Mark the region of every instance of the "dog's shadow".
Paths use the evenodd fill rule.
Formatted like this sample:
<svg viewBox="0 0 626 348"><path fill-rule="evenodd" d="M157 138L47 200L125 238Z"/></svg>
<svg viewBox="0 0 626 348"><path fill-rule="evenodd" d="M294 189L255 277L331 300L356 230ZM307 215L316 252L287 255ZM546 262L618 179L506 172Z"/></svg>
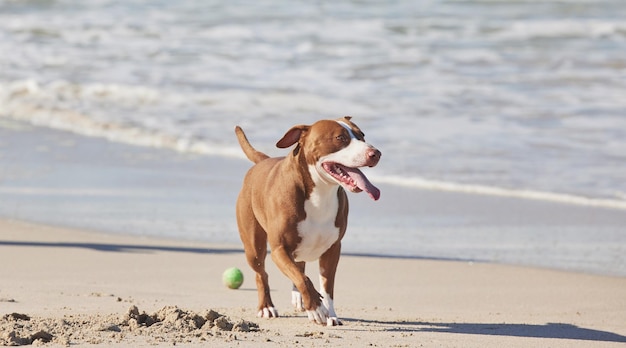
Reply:
<svg viewBox="0 0 626 348"><path fill-rule="evenodd" d="M611 342L622 342L626 343L626 336L610 332L580 327L571 324L559 323L549 323L541 325L533 324L495 323L446 323L419 321L386 321L368 320L349 318L343 318L343 321L349 325L343 327L349 330L350 323L362 323L380 326L383 331L390 331L411 333L418 332L450 333L461 334L520 337L564 339Z"/></svg>

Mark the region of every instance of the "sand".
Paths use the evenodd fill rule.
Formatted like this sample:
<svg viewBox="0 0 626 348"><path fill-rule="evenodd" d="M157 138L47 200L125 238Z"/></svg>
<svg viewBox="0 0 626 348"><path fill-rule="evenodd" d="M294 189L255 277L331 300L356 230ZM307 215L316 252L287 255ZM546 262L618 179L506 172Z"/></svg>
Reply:
<svg viewBox="0 0 626 348"><path fill-rule="evenodd" d="M252 272L246 265L240 246L133 237L27 223L13 220L0 220L0 344L30 343L49 346L176 346L301 347L320 346L369 347L623 347L626 342L626 278L594 275L495 264L414 259L343 256L337 277L336 308L344 326L326 327L309 322L305 314L293 311L290 302L290 283L270 262L269 271L274 301L282 317L274 319L256 318L256 294ZM245 276L244 285L236 291L221 284L221 273L230 266L241 267ZM306 271L313 280L318 279L313 265Z"/></svg>

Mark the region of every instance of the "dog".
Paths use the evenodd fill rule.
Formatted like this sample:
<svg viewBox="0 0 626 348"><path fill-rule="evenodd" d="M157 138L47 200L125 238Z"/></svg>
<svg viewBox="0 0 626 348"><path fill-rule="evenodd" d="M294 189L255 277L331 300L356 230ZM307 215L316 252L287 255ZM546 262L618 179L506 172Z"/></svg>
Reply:
<svg viewBox="0 0 626 348"><path fill-rule="evenodd" d="M268 243L270 247L272 259L278 267L293 283L292 302L297 310L306 311L309 319L319 324L330 326L341 325L334 309L334 284L337 265L340 257L341 241L346 231L348 211L348 201L346 191L357 192L365 191L374 200L379 200L380 192L358 168L377 166L382 152L364 141L364 133L347 116L336 120L322 120L310 125L297 125L288 130L276 144L277 148L287 148L296 145L287 157L272 158L251 146L243 130L238 125L235 130L240 145L247 158L255 163L245 176L236 204L237 222L247 261L256 274L256 283L259 297L258 316L266 318L279 317L272 301L265 266ZM320 282L321 295L305 273L305 262L319 260Z"/></svg>

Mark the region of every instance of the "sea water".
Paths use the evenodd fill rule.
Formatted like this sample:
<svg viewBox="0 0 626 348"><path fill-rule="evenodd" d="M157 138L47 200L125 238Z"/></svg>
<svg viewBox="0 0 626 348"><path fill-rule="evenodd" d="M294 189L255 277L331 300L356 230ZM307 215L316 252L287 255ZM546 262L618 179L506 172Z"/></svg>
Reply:
<svg viewBox="0 0 626 348"><path fill-rule="evenodd" d="M123 142L223 156L242 156L232 134L234 125L241 125L262 151L273 152L273 145L290 126L349 114L384 155L375 173L378 180L401 185L506 195L626 208L626 5L620 0L570 0L548 1L521 0L329 1L117 1L32 0L0 2L0 116Z"/></svg>

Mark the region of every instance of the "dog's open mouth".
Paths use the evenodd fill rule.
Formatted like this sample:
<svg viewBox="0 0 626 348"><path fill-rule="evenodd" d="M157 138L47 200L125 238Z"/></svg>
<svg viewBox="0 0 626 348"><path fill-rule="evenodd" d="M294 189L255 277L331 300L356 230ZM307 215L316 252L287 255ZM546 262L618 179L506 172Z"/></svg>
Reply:
<svg viewBox="0 0 626 348"><path fill-rule="evenodd" d="M380 198L380 190L372 184L362 172L358 169L349 167L333 162L325 162L321 164L325 171L342 185L346 189L352 192L359 192L363 191L367 192L372 199L377 200Z"/></svg>

